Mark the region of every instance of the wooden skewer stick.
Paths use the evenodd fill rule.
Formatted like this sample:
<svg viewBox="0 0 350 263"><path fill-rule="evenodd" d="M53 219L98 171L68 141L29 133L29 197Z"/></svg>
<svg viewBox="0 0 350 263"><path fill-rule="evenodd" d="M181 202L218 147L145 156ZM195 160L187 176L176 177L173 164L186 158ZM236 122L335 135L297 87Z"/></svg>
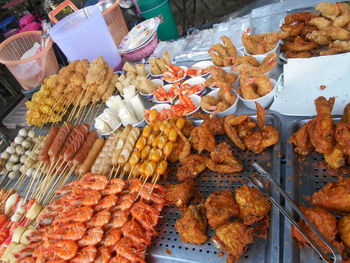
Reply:
<svg viewBox="0 0 350 263"><path fill-rule="evenodd" d="M95 104L90 104L90 106L87 112L83 121L86 122L90 119L89 116L91 111L95 106Z"/></svg>
<svg viewBox="0 0 350 263"><path fill-rule="evenodd" d="M143 189L143 188L145 185L149 177L150 176L146 176L146 177L139 191L138 192L138 193L135 199L134 198L134 202L137 200L140 195L140 194Z"/></svg>
<svg viewBox="0 0 350 263"><path fill-rule="evenodd" d="M97 115L100 111L101 108L103 104L102 102L96 109L96 111L93 117L93 121L95 119Z"/></svg>
<svg viewBox="0 0 350 263"><path fill-rule="evenodd" d="M109 178L107 179L111 179L114 172L115 167L113 166L110 172L107 177Z"/></svg>
<svg viewBox="0 0 350 263"><path fill-rule="evenodd" d="M151 194L153 192L154 188L157 183L157 182L159 179L159 175L157 174L154 179L153 182L152 188L150 189L149 193Z"/></svg>
<svg viewBox="0 0 350 263"><path fill-rule="evenodd" d="M131 176L135 167L136 166L133 166L129 173L128 177L126 178L129 179L130 179Z"/></svg>

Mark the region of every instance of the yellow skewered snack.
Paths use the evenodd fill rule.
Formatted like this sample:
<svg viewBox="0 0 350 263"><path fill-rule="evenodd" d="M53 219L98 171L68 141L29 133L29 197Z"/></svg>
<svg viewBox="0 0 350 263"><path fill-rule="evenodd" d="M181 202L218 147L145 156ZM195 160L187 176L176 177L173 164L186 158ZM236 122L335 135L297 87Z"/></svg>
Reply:
<svg viewBox="0 0 350 263"><path fill-rule="evenodd" d="M62 68L58 73L45 78L40 90L34 94L31 101L25 102L28 109L26 116L27 124L32 125L41 126L46 123L51 122L57 122L62 120L70 105L79 106L86 106L91 102L95 104L99 101L105 101L114 94L115 88L116 75L113 74L113 69L106 63L102 57L98 57L89 64L88 60L73 61L67 66Z"/></svg>

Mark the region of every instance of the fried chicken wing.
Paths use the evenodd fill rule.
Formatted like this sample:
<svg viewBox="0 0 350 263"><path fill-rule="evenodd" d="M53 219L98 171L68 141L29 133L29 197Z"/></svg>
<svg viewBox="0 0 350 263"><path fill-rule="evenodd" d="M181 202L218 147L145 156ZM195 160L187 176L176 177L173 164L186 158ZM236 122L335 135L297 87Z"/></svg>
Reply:
<svg viewBox="0 0 350 263"><path fill-rule="evenodd" d="M341 218L338 223L338 229L339 235L341 239L348 249L349 247L350 249L350 215L346 215Z"/></svg>
<svg viewBox="0 0 350 263"><path fill-rule="evenodd" d="M185 208L192 197L194 196L196 183L193 179L188 179L190 180L185 180L184 182L179 184L169 185L167 187L168 192L167 190L166 200L169 204L173 204L177 206L177 207L181 209Z"/></svg>
<svg viewBox="0 0 350 263"><path fill-rule="evenodd" d="M210 170L222 173L234 173L243 170L243 166L240 160L239 160L233 155L232 150L228 143L224 142L216 146L210 154L210 160L209 157L206 161L206 165Z"/></svg>
<svg viewBox="0 0 350 263"><path fill-rule="evenodd" d="M337 229L337 222L336 217L331 214L325 210L321 208L302 208L302 210L305 215L318 229L329 242L333 245L341 252L344 250L344 245L340 242L336 241ZM329 248L322 242L305 222L301 221L299 224L310 237L327 253L331 253L330 252ZM292 230L292 236L297 239L298 242L301 247L309 246L308 242L297 229L293 225Z"/></svg>
<svg viewBox="0 0 350 263"><path fill-rule="evenodd" d="M176 176L180 181L184 181L184 180L196 178L202 171L206 169L206 162L207 158L203 155L197 154L191 154L183 160L181 162L181 166L178 168Z"/></svg>
<svg viewBox="0 0 350 263"><path fill-rule="evenodd" d="M329 154L324 154L324 158L327 164L333 169L337 169L345 165L346 161L346 158L341 148L337 145L333 148L333 151Z"/></svg>
<svg viewBox="0 0 350 263"><path fill-rule="evenodd" d="M206 217L207 215L209 225L214 229L221 225L228 223L229 219L235 216L239 216L239 207L235 200L233 193L228 189L218 192L214 192L210 194L205 203L206 211Z"/></svg>
<svg viewBox="0 0 350 263"><path fill-rule="evenodd" d="M312 201L313 205L322 207L331 210L345 212L350 212L350 178L340 178L338 182L334 183L335 182L330 182L323 188L319 191L313 194Z"/></svg>
<svg viewBox="0 0 350 263"><path fill-rule="evenodd" d="M215 234L212 238L214 245L218 248L223 250L228 253L228 258L227 262L235 262L239 260L239 259L244 253L247 249L249 244L253 243L254 238L253 237L253 229L239 222L232 222L221 226L217 229Z"/></svg>
<svg viewBox="0 0 350 263"><path fill-rule="evenodd" d="M320 153L324 153L328 154L332 152L335 145L335 139L334 135L335 129L335 125L331 114L334 104L335 98L333 97L328 100L325 97L321 96L315 100L315 104L317 113L316 118L315 116L314 121L310 127L310 132L309 130L311 144L312 144L316 151Z"/></svg>
<svg viewBox="0 0 350 263"><path fill-rule="evenodd" d="M192 147L200 153L206 150L210 152L215 148L216 142L214 136L209 128L205 125L201 125L196 127L191 131L191 135L190 139L192 144Z"/></svg>
<svg viewBox="0 0 350 263"><path fill-rule="evenodd" d="M270 202L260 191L255 188L252 188L246 185L243 185L235 190L235 199L240 209L240 213L239 217L243 220L244 225L250 225L259 221L265 217L269 213L271 206Z"/></svg>
<svg viewBox="0 0 350 263"><path fill-rule="evenodd" d="M175 227L179 234L182 242L197 244L202 244L208 240L208 237L206 231L207 225L207 221L205 207L202 203L198 205L191 205L187 208L183 214L182 218L178 219L176 222Z"/></svg>
<svg viewBox="0 0 350 263"><path fill-rule="evenodd" d="M309 133L309 128L311 124L311 122L307 122L296 132L290 137L289 142L295 145L295 147L294 151L302 155L307 155L313 150L313 146L311 145Z"/></svg>

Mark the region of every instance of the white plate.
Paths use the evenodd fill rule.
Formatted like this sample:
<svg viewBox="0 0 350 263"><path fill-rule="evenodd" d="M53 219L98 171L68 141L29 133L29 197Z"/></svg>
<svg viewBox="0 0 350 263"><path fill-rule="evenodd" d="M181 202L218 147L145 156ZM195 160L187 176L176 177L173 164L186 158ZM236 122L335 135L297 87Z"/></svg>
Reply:
<svg viewBox="0 0 350 263"><path fill-rule="evenodd" d="M195 110L191 112L186 114L186 116L190 115L196 112L196 110L197 112L200 106L201 98L201 97L197 95L193 94L189 96L188 96L192 101L196 107L196 109ZM174 104L180 104L180 98L179 100Z"/></svg>
<svg viewBox="0 0 350 263"><path fill-rule="evenodd" d="M175 81L168 81L164 80L165 82L173 84L174 83L181 81L186 78L187 74L186 76L186 72L188 68L185 66L180 66L183 70L184 68L185 73L184 71L184 77L181 78Z"/></svg>
<svg viewBox="0 0 350 263"><path fill-rule="evenodd" d="M216 114L216 115L221 117L224 116L230 115L235 113L237 109L237 106L239 98L235 90L231 91L234 92L237 98L236 99L236 100L230 107L223 111ZM217 89L212 91L205 95L208 96L212 96L216 98L218 97L218 95L219 89ZM213 114L213 111L211 111L205 110L202 106L201 109L205 112L209 114Z"/></svg>

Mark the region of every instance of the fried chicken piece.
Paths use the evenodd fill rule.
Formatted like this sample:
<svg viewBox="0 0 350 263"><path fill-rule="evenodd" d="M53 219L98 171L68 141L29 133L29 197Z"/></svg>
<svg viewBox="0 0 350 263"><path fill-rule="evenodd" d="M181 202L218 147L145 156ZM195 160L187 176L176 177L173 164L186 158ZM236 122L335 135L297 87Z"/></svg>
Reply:
<svg viewBox="0 0 350 263"><path fill-rule="evenodd" d="M345 29L333 26L331 26L327 28L321 31L320 30L321 34L324 34L329 37L333 39L333 40L337 40L346 41L350 40L350 32Z"/></svg>
<svg viewBox="0 0 350 263"><path fill-rule="evenodd" d="M183 209L187 206L188 203L191 199L194 196L196 183L193 179L188 179L190 180L185 180L183 183L171 185L167 185L167 190L166 200L169 204L173 204L177 206L178 208Z"/></svg>
<svg viewBox="0 0 350 263"><path fill-rule="evenodd" d="M247 185L243 185L235 190L235 200L239 206L240 210L239 218L242 219L245 225L250 225L255 223L263 219L270 212L271 204L267 197L264 196L260 191L255 188L250 187Z"/></svg>
<svg viewBox="0 0 350 263"><path fill-rule="evenodd" d="M306 35L306 38L315 42L320 45L329 45L327 44L331 43L332 39L328 36L326 34L322 34L321 31L314 31Z"/></svg>
<svg viewBox="0 0 350 263"><path fill-rule="evenodd" d="M217 229L215 234L212 238L214 245L219 249L221 249L228 253L228 257L227 262L235 262L239 260L239 259L244 253L247 249L249 244L253 243L254 238L253 237L253 229L239 222L232 222L221 226Z"/></svg>
<svg viewBox="0 0 350 263"><path fill-rule="evenodd" d="M206 159L206 164L209 169L220 173L234 173L243 170L243 166L240 160L239 160L233 155L232 150L228 143L227 142L223 142L223 143L217 145L210 154L210 159Z"/></svg>
<svg viewBox="0 0 350 263"><path fill-rule="evenodd" d="M225 117L212 116L208 114L207 113L204 117L204 121L203 121L202 125L207 126L214 136L215 135L220 135L225 134L225 131L223 126Z"/></svg>
<svg viewBox="0 0 350 263"><path fill-rule="evenodd" d="M205 150L209 151L210 152L215 148L216 142L214 136L210 130L207 126L202 125L196 127L192 130L190 138L192 145L192 147L200 153Z"/></svg>
<svg viewBox="0 0 350 263"><path fill-rule="evenodd" d="M350 212L350 178L340 178L338 182L330 182L323 188L319 191L313 194L312 199L312 204L315 206L319 206L331 210L345 212Z"/></svg>
<svg viewBox="0 0 350 263"><path fill-rule="evenodd" d="M311 40L307 40L302 38L301 36L297 36L293 41L285 41L284 47L288 50L293 51L300 52L305 51L309 51L314 49L318 47L318 44L315 42ZM318 31L314 31L316 32L320 32ZM315 33L313 32L309 34Z"/></svg>
<svg viewBox="0 0 350 263"><path fill-rule="evenodd" d="M346 215L341 218L338 223L338 232L341 239L348 249L349 247L350 249L350 215Z"/></svg>
<svg viewBox="0 0 350 263"><path fill-rule="evenodd" d="M320 2L322 3L317 4L315 8L315 11L319 11L322 15L323 16L332 20L333 20L339 15L341 11L339 7L336 3Z"/></svg>
<svg viewBox="0 0 350 263"><path fill-rule="evenodd" d="M300 22L293 24L282 24L281 29L282 31L287 33L289 37L290 36L295 37L299 35L300 35L302 30L305 25L304 23Z"/></svg>
<svg viewBox="0 0 350 263"><path fill-rule="evenodd" d="M336 49L341 52L349 52L350 50L350 41L343 41L337 40L330 43L329 47L332 48Z"/></svg>
<svg viewBox="0 0 350 263"><path fill-rule="evenodd" d="M193 179L197 177L202 171L206 169L206 162L207 158L203 155L197 154L191 154L183 160L181 161L181 165L178 169L176 175L179 180L180 181L184 181L188 179Z"/></svg>
<svg viewBox="0 0 350 263"><path fill-rule="evenodd" d="M345 106L344 111L342 118L343 119L336 124L335 137L337 143L339 148L347 155L350 155L350 103Z"/></svg>
<svg viewBox="0 0 350 263"><path fill-rule="evenodd" d="M267 148L275 144L279 141L279 132L277 129L270 125L266 125L265 118L264 108L258 103L256 101L257 115L257 122L259 129L255 131L253 131L247 134L243 139L245 145L246 145L247 149L252 151L255 153L259 153L266 149Z"/></svg>
<svg viewBox="0 0 350 263"><path fill-rule="evenodd" d="M338 169L346 164L346 160L345 156L341 148L337 145L336 145L333 150L330 154L324 154L324 158L327 164L333 169Z"/></svg>
<svg viewBox="0 0 350 263"><path fill-rule="evenodd" d="M256 127L256 123L247 116L249 115L241 115L237 116L231 115L229 115L225 117L224 126L225 132L227 135L236 146L242 150L243 150L247 149L242 139L243 138L249 134L254 127ZM253 125L250 124L255 124Z"/></svg>
<svg viewBox="0 0 350 263"><path fill-rule="evenodd" d="M214 192L209 195L205 203L206 211L206 217L207 215L209 225L214 229L221 225L228 223L231 218L239 215L239 207L235 200L233 193L227 188L226 190L218 192Z"/></svg>
<svg viewBox="0 0 350 263"><path fill-rule="evenodd" d="M207 225L207 221L205 207L202 203L198 205L190 205L184 212L181 219L176 220L175 227L179 234L182 242L197 244L202 244L208 240L208 237L206 231Z"/></svg>
<svg viewBox="0 0 350 263"><path fill-rule="evenodd" d="M195 126L194 125L193 121L191 119L185 118L185 124L182 130L182 133L185 135L183 136L190 137L190 135Z"/></svg>
<svg viewBox="0 0 350 263"><path fill-rule="evenodd" d="M325 210L321 208L302 208L302 210L305 215L318 229L329 242L333 245L341 252L344 250L344 245L340 242L336 241L337 229L337 222L336 217L331 214ZM330 252L329 248L322 242L305 222L302 221L298 223L310 237L327 253L331 253ZM297 229L293 225L292 230L292 236L297 239L298 242L301 247L309 246L308 242Z"/></svg>
<svg viewBox="0 0 350 263"><path fill-rule="evenodd" d="M321 17L315 17L311 19L309 23L312 25L316 26L319 30L322 30L327 28L331 26L332 25L332 21L328 20L327 18Z"/></svg>
<svg viewBox="0 0 350 263"><path fill-rule="evenodd" d="M329 154L332 152L335 145L335 139L334 135L335 129L335 125L331 114L334 104L335 98L333 97L328 100L325 97L321 96L315 100L315 103L317 114L313 121L309 131L311 143L317 152L325 154Z"/></svg>
<svg viewBox="0 0 350 263"><path fill-rule="evenodd" d="M312 122L307 122L296 132L290 137L289 142L295 145L295 147L294 151L302 155L307 155L313 150L313 146L312 146L310 141L309 130L311 123Z"/></svg>
<svg viewBox="0 0 350 263"><path fill-rule="evenodd" d="M307 11L308 12L301 12L293 13L288 15L284 17L285 24L289 25L294 23L297 22L303 22L304 24L308 24L311 19L314 15Z"/></svg>
<svg viewBox="0 0 350 263"><path fill-rule="evenodd" d="M331 55L342 53L336 49L332 48L329 49L320 51L319 54L320 56Z"/></svg>
<svg viewBox="0 0 350 263"><path fill-rule="evenodd" d="M107 75L108 66L106 62L104 60L102 56L100 56L92 61L90 64L88 71L86 75L86 82L88 85L97 84L102 84L105 78L106 73Z"/></svg>

